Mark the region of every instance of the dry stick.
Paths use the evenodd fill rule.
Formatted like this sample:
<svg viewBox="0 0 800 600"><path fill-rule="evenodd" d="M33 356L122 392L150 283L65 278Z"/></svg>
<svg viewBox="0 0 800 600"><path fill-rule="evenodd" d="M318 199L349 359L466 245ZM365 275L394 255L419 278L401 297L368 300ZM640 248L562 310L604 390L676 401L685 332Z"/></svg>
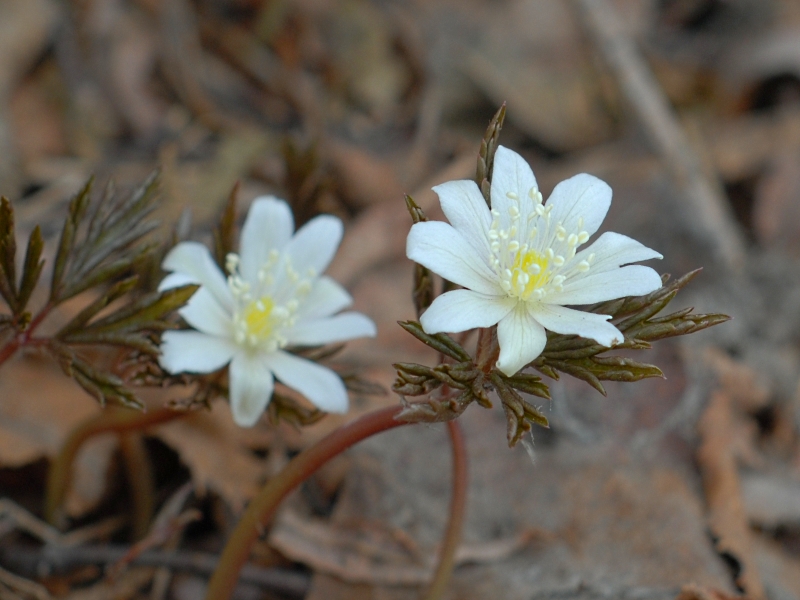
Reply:
<svg viewBox="0 0 800 600"><path fill-rule="evenodd" d="M100 414L84 422L71 432L49 470L46 490L44 516L48 523L54 524L58 519L60 507L66 495L71 473L71 467L80 448L88 439L101 433L112 432L122 433L141 430L147 427L165 422L184 416L187 413L163 409L145 413L137 412L129 409L119 410L107 409Z"/></svg>
<svg viewBox="0 0 800 600"><path fill-rule="evenodd" d="M702 164L653 73L641 55L634 41L625 29L616 8L607 0L575 0L587 27L613 73L627 101L631 105L655 149L665 161L682 194L681 199L685 201L685 210L690 214L699 234L710 244L715 259L732 272L738 271L744 262L746 243L717 180L711 181L704 174Z"/></svg>
<svg viewBox="0 0 800 600"><path fill-rule="evenodd" d="M453 454L453 488L450 506L449 520L437 567L425 600L439 600L446 590L455 565L456 554L461 538L466 509L466 504L468 481L468 469L466 449L463 432L458 422L454 420L447 423Z"/></svg>

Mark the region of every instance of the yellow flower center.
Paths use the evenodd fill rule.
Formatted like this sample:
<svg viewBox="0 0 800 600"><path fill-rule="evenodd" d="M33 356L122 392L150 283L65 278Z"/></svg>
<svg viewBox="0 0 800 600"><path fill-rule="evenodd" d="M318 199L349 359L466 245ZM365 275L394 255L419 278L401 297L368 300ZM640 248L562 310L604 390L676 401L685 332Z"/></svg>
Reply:
<svg viewBox="0 0 800 600"><path fill-rule="evenodd" d="M242 311L241 315L241 319L247 330L250 335L260 339L266 339L272 334L276 321L273 311L275 306L273 301L269 296L265 296L246 305Z"/></svg>
<svg viewBox="0 0 800 600"><path fill-rule="evenodd" d="M523 299L529 298L534 291L544 286L549 281L549 261L546 255L541 254L535 250L529 250L525 252L518 252L514 258L513 264L510 269L512 273L511 282L512 288L516 295Z"/></svg>

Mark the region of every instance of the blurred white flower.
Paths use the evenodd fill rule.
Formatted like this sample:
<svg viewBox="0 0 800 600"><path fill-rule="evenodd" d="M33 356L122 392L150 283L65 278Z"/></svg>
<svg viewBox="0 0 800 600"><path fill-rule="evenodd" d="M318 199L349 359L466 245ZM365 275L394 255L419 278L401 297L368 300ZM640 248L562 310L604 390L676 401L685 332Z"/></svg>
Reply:
<svg viewBox="0 0 800 600"><path fill-rule="evenodd" d="M558 184L545 205L530 166L518 154L500 145L495 155L491 187L491 212L475 182L467 180L448 182L433 188L450 223L422 222L412 226L407 242L407 257L466 289L451 291L437 297L420 319L426 333L457 332L496 325L500 351L497 367L510 377L541 354L546 342L546 329L563 334L574 334L593 339L606 347L621 342L625 336L605 316L565 307L599 302L622 297L647 294L661 287L661 277L650 267L626 264L663 256L627 236L606 232L587 248L577 251L598 229L609 208L613 192L606 183L588 174L580 174Z"/></svg>
<svg viewBox="0 0 800 600"><path fill-rule="evenodd" d="M331 370L286 351L285 347L322 345L376 334L375 324L364 315L354 312L335 314L352 303L350 295L331 278L321 275L331 261L341 241L343 226L338 218L327 215L315 217L293 235L294 223L290 208L285 202L273 197L261 197L252 203L241 233L240 253L227 256L227 279L215 263L206 247L196 242L181 242L167 255L162 266L171 273L161 282L160 290L193 283L201 286L179 313L197 331L166 331L162 337L160 364L169 372L208 373L229 364L230 402L235 422L241 426L255 425L271 399L275 378L301 393L323 411L344 413L347 409L348 397L343 381Z"/></svg>

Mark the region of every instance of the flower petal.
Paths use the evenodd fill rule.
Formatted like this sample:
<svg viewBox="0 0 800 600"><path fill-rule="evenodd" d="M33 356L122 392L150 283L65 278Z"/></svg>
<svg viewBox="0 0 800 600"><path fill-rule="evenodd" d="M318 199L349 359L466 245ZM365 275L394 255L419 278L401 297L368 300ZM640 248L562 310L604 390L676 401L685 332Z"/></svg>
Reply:
<svg viewBox="0 0 800 600"><path fill-rule="evenodd" d="M303 346L315 346L344 341L364 337L375 337L377 333L375 325L370 319L361 313L349 312L333 316L316 319L302 320L285 333L289 344Z"/></svg>
<svg viewBox="0 0 800 600"><path fill-rule="evenodd" d="M545 330L529 313L525 302L520 302L514 310L498 323L497 331L500 350L497 366L506 376L512 376L530 362L540 355L545 346L547 340Z"/></svg>
<svg viewBox="0 0 800 600"><path fill-rule="evenodd" d="M187 304L179 310L179 314L194 328L206 334L223 337L230 337L232 330L232 321L231 316L219 303L206 287L200 287L189 300Z"/></svg>
<svg viewBox="0 0 800 600"><path fill-rule="evenodd" d="M611 270L620 266L645 260L664 258L661 254L645 246L636 240L621 234L613 232L604 232L596 241L576 255L571 262L575 264L587 259L591 254L595 255L589 272L593 274Z"/></svg>
<svg viewBox="0 0 800 600"><path fill-rule="evenodd" d="M287 386L301 393L316 406L325 412L340 413L346 413L348 406L348 398L346 389L342 380L336 373L329 369L307 360L282 351L269 354L266 358L267 363L278 379Z"/></svg>
<svg viewBox="0 0 800 600"><path fill-rule="evenodd" d="M496 275L485 262L488 257L480 254L450 224L434 221L416 223L412 226L407 239L407 255L409 259L424 266L448 280L462 286L487 295L497 295L502 294Z"/></svg>
<svg viewBox="0 0 800 600"><path fill-rule="evenodd" d="M575 334L585 338L590 338L605 346L611 346L624 340L624 335L612 324L608 322L610 316L586 312L556 305L537 303L532 303L529 307L529 313L545 328L556 333L565 334Z"/></svg>
<svg viewBox="0 0 800 600"><path fill-rule="evenodd" d="M309 269L313 269L316 277L324 272L332 260L341 241L343 233L343 225L341 220L331 215L319 215L300 228L286 246L284 250L290 258L293 269L303 277L308 276Z"/></svg>
<svg viewBox="0 0 800 600"><path fill-rule="evenodd" d="M281 250L290 241L294 228L293 215L287 203L273 196L261 196L252 202L242 229L240 245L240 273L245 280L251 282L257 281L258 270L267 262L270 251L274 249Z"/></svg>
<svg viewBox="0 0 800 600"><path fill-rule="evenodd" d="M316 280L310 292L301 302L297 315L299 319L326 317L334 314L352 304L352 298L346 290L330 277L323 276Z"/></svg>
<svg viewBox="0 0 800 600"><path fill-rule="evenodd" d="M160 347L161 353L159 360L160 366L171 373L191 372L196 373L209 373L219 369L229 362L239 348L230 340L194 331L167 331L162 334Z"/></svg>
<svg viewBox="0 0 800 600"><path fill-rule="evenodd" d="M274 388L274 376L267 366L262 355L239 352L234 356L229 369L230 393L230 402L233 418L237 425L244 427L251 427L257 423L271 399Z"/></svg>
<svg viewBox="0 0 800 600"><path fill-rule="evenodd" d="M552 206L551 221L554 225L561 224L570 233L577 233L579 219L583 219L582 230L587 232L590 236L597 231L605 217L611 204L612 190L605 182L591 175L583 173L574 176L556 185L545 206Z"/></svg>
<svg viewBox="0 0 800 600"><path fill-rule="evenodd" d="M195 283L205 286L208 290L227 311L232 312L233 308L233 297L222 272L216 264L205 246L196 242L180 242L167 255L162 264L163 270L181 273L191 278L183 283Z"/></svg>
<svg viewBox="0 0 800 600"><path fill-rule="evenodd" d="M491 214L484 198L475 182L470 180L459 180L445 183L432 188L438 195L443 212L453 227L481 254L488 255L490 251L490 243L488 235L492 219Z"/></svg>
<svg viewBox="0 0 800 600"><path fill-rule="evenodd" d="M639 265L631 265L620 268L594 274L590 271L581 277L576 276L566 282L563 287L563 291L549 293L542 301L548 304L564 304L577 305L594 303L629 296L635 296L647 294L661 287L661 279L657 272L651 268Z"/></svg>
<svg viewBox="0 0 800 600"><path fill-rule="evenodd" d="M528 163L517 153L503 146L499 146L495 154L491 185L491 202L492 208L500 213L500 223L501 229L507 229L510 224L510 210L512 206L518 209L521 215L528 216L534 209L534 202L529 194L531 189L538 190L536 179Z"/></svg>
<svg viewBox="0 0 800 600"><path fill-rule="evenodd" d="M496 324L507 315L515 306L518 300L505 296L489 296L469 290L454 290L438 296L420 318L421 323L425 332L430 334L442 332L456 333L476 328L490 327Z"/></svg>

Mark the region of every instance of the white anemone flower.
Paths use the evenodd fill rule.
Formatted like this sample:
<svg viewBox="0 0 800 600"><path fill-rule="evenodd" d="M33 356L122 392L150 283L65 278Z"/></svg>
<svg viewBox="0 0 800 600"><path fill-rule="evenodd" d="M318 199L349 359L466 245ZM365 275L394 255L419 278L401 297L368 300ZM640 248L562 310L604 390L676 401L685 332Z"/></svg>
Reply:
<svg viewBox="0 0 800 600"><path fill-rule="evenodd" d="M661 278L652 268L628 263L663 257L657 252L624 235L606 232L585 249L578 250L598 229L610 206L612 191L606 183L591 175L579 174L558 184L545 205L530 166L516 153L500 145L495 155L491 188L491 211L474 181L453 181L434 187L448 222L420 222L412 226L407 242L407 257L464 288L438 296L420 319L426 333L455 332L496 326L500 350L497 367L510 377L540 355L546 344L545 329L562 334L573 334L592 339L607 347L619 343L625 338L606 316L569 308L563 305L582 305L649 293L661 287Z"/></svg>
<svg viewBox="0 0 800 600"><path fill-rule="evenodd" d="M348 398L344 383L335 372L284 350L293 346L314 346L377 335L374 323L364 315L354 312L337 313L352 303L350 295L330 277L321 275L333 258L343 235L343 223L336 217L324 215L312 219L295 233L292 212L285 202L273 197L261 197L253 202L241 231L240 255L229 254L227 258L227 278L217 266L207 248L197 242L181 242L165 258L162 267L171 273L161 282L160 290L193 283L201 286L179 313L196 331L167 331L162 335L160 365L169 372L209 373L229 364L229 395L234 420L239 426L249 427L256 423L272 397L275 378L299 392L324 411L342 413L347 410Z"/></svg>

